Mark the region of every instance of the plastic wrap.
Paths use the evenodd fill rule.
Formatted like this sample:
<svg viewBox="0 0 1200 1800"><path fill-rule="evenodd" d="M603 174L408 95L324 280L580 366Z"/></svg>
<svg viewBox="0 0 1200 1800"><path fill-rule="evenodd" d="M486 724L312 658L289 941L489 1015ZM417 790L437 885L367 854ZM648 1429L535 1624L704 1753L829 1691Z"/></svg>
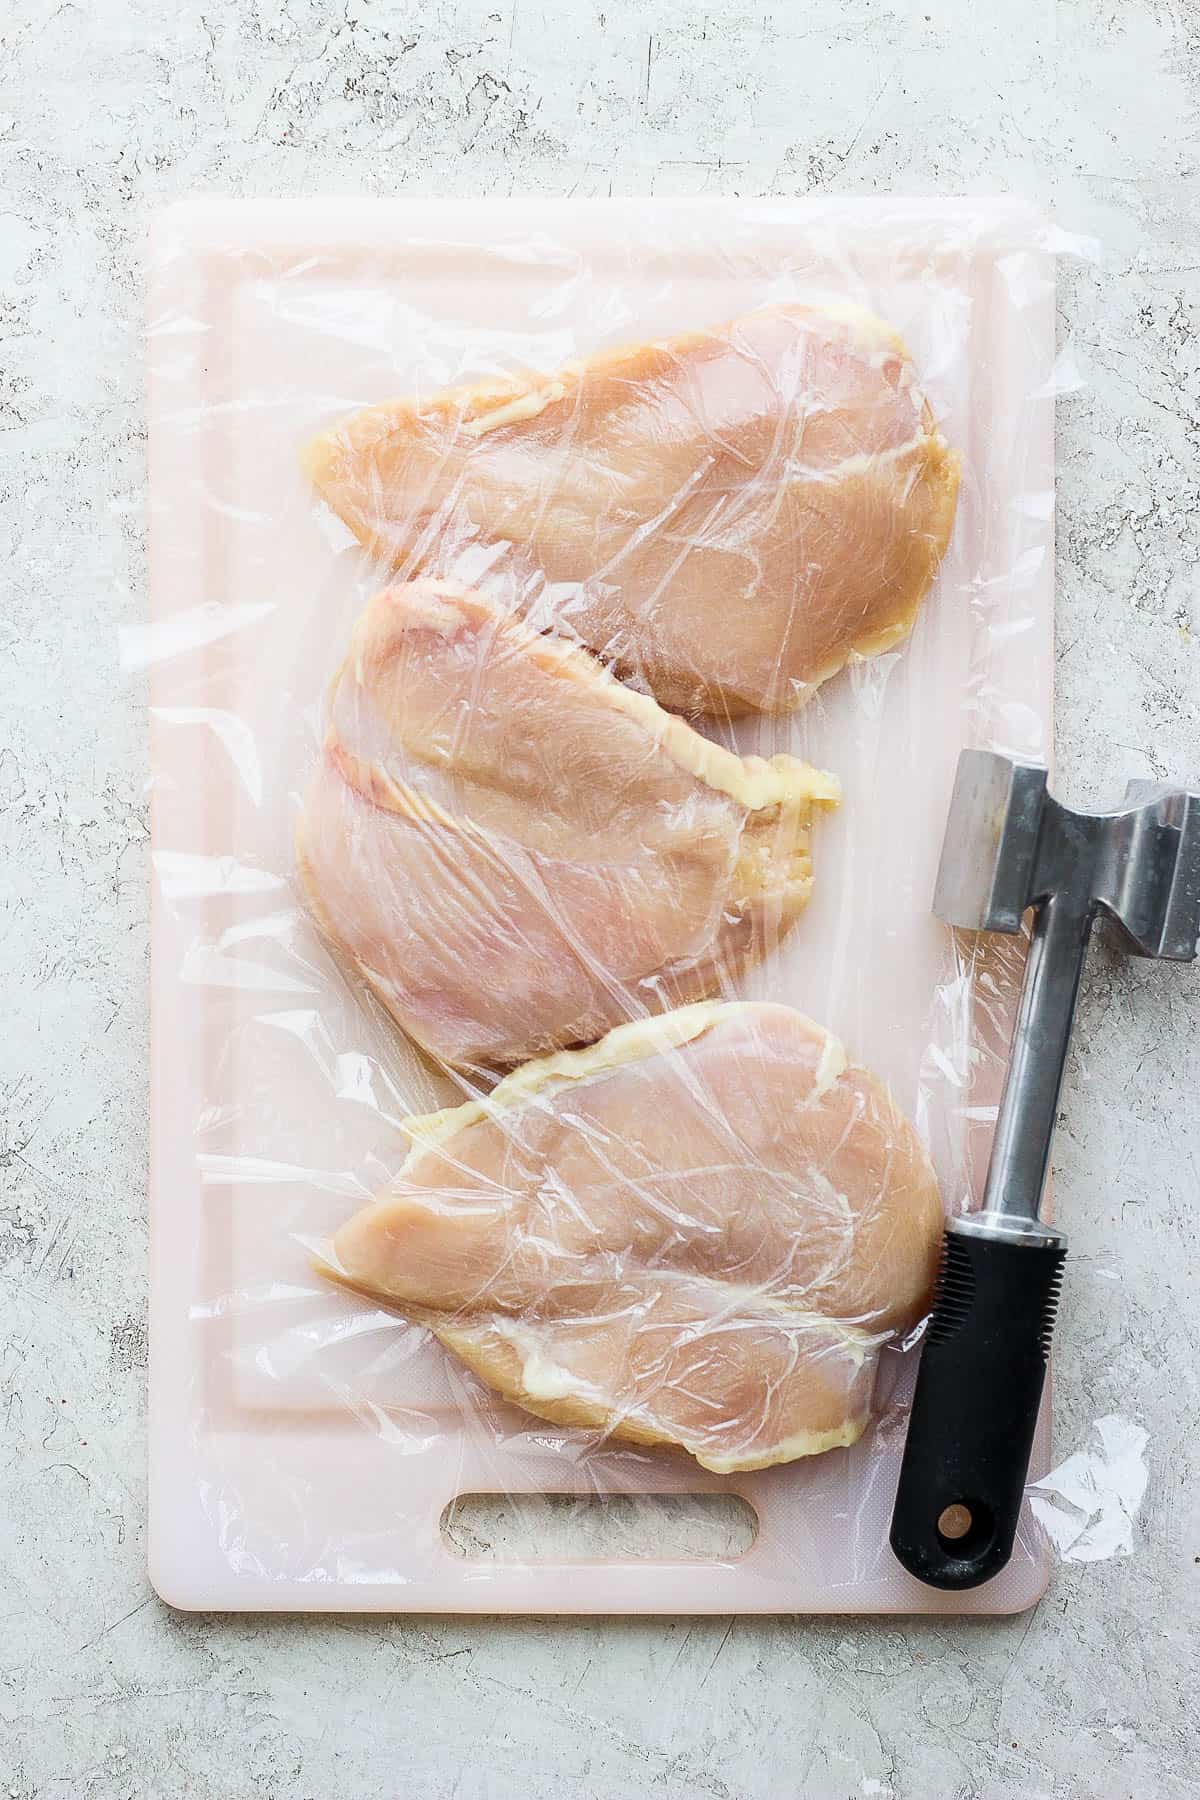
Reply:
<svg viewBox="0 0 1200 1800"><path fill-rule="evenodd" d="M1054 322L1051 236L1014 202L195 204L165 214L154 239L150 324L153 620L127 647L151 675L154 869L152 1564L159 1591L182 1605L248 1607L721 1611L1013 1609L1041 1591L1048 1545L1031 1513L1006 1574L975 1595L943 1597L905 1576L885 1543L899 1444L943 1218L979 1192L1020 969L1019 946L957 942L928 913L956 752L967 743L1045 759L1050 751ZM445 1520L468 1494L538 1497L737 1495L758 1521L748 1550L699 1558L664 1551L649 1512L637 1551L466 1556Z"/></svg>

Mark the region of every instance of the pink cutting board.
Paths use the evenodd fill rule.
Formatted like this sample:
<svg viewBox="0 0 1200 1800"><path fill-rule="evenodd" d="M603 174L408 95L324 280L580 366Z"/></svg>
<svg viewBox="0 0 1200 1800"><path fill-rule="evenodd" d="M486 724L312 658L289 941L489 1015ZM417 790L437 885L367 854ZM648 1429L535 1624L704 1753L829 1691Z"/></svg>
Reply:
<svg viewBox="0 0 1200 1800"><path fill-rule="evenodd" d="M357 405L526 365L548 369L599 346L711 323L763 301L815 296L864 302L902 329L947 437L964 452L964 482L952 548L910 643L832 681L800 716L739 729L742 749L794 749L842 775L846 805L815 837L816 895L799 929L742 991L789 1001L827 1024L886 1079L931 1146L948 1206L961 1207L981 1180L1019 967L1011 948L989 955L973 983L928 908L955 759L968 742L1046 758L1051 744L1054 270L1036 219L1016 202L340 201L187 203L159 217L152 245L149 343L153 618L132 650L150 667L153 781L151 1574L163 1598L187 1608L571 1612L1007 1612L1031 1604L1046 1584L1047 1551L1028 1514L1009 1570L974 1594L940 1595L901 1571L885 1543L914 1356L884 1352L878 1423L854 1449L734 1480L703 1474L682 1457L622 1449L548 1426L494 1400L415 1328L317 1281L309 1250L393 1171L405 1148L397 1120L461 1096L426 1070L349 986L315 938L296 900L290 850L297 795L316 751L324 687L378 573L305 488L295 453L312 429ZM745 1555L710 1562L663 1556L502 1563L456 1555L441 1538L442 1508L461 1493L700 1493L732 1489L755 1509L759 1533ZM1033 1474L1047 1466L1044 1419Z"/></svg>

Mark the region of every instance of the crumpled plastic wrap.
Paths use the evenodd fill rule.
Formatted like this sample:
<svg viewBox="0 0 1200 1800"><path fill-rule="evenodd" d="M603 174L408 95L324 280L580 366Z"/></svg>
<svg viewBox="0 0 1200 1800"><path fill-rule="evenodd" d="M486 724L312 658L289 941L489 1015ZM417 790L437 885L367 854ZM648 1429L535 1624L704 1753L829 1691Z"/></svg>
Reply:
<svg viewBox="0 0 1200 1800"><path fill-rule="evenodd" d="M167 1598L195 1606L591 1610L1011 1610L1041 1591L1048 1544L1031 1514L1009 1571L976 1596L934 1595L897 1568L885 1540L908 1396L943 1220L979 1192L1020 969L1019 945L955 942L927 910L955 758L967 742L1043 758L1049 751L1052 580L1053 234L1015 202L192 204L163 215L154 237L150 312L152 619L126 649L150 674L154 787L152 1572ZM589 1497L732 1495L753 1508L758 1533L740 1554L674 1554L647 1513L640 1550L468 1555L445 1522L470 1494ZM1052 1523L1079 1484L1062 1484L1033 1508Z"/></svg>

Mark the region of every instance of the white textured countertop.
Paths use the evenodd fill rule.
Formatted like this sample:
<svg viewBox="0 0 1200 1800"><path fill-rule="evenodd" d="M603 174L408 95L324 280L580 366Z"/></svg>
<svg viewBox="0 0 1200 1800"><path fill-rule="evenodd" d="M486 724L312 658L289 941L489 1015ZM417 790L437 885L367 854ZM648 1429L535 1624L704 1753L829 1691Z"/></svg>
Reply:
<svg viewBox="0 0 1200 1800"><path fill-rule="evenodd" d="M1184 1800L1197 1792L1200 1574L1200 971L1093 954L1056 1148L1057 1210L1073 1245L1056 1367L1058 1455L1099 1447L1093 1422L1111 1416L1148 1432L1149 1484L1128 1556L1060 1565L1037 1612L998 1622L232 1620L173 1615L148 1590L143 1542L147 883L143 697L117 671L116 628L144 611L141 263L147 209L186 192L763 193L1020 190L1056 204L1064 226L1097 237L1102 258L1066 272L1059 301L1065 364L1082 384L1060 403L1058 785L1068 800L1104 803L1134 774L1200 779L1200 224L1200 17L1190 0L978 6L922 0L670 4L227 0L197 9L175 0L9 0L0 28L0 970L6 1014L0 1047L0 1795L465 1800L664 1796L664 1800L1029 1800L1035 1796Z"/></svg>

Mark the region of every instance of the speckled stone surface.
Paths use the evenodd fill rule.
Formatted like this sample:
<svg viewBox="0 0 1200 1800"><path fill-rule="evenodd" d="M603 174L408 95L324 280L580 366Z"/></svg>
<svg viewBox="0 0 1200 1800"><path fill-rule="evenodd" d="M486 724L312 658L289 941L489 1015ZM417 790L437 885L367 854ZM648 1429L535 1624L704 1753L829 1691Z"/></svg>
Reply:
<svg viewBox="0 0 1200 1800"><path fill-rule="evenodd" d="M147 822L143 697L117 669L116 627L144 610L140 269L147 209L184 192L757 193L1020 190L1056 204L1063 224L1097 238L1101 257L1066 273L1060 299L1064 384L1059 430L1058 785L1069 799L1102 802L1137 773L1200 778L1200 181L1200 9L1190 0L973 6L966 0L764 0L764 4L344 0L7 1L0 25L0 1140L0 1796L471 1800L516 1799L955 1800L1187 1800L1199 1791L1200 1591L1200 971L1094 957L1056 1148L1057 1205L1074 1247L1058 1352L1059 1454L1097 1448L1093 1421L1113 1415L1148 1432L1149 1484L1128 1557L1061 1563L1037 1612L998 1622L239 1620L173 1615L148 1590L144 1562Z"/></svg>

